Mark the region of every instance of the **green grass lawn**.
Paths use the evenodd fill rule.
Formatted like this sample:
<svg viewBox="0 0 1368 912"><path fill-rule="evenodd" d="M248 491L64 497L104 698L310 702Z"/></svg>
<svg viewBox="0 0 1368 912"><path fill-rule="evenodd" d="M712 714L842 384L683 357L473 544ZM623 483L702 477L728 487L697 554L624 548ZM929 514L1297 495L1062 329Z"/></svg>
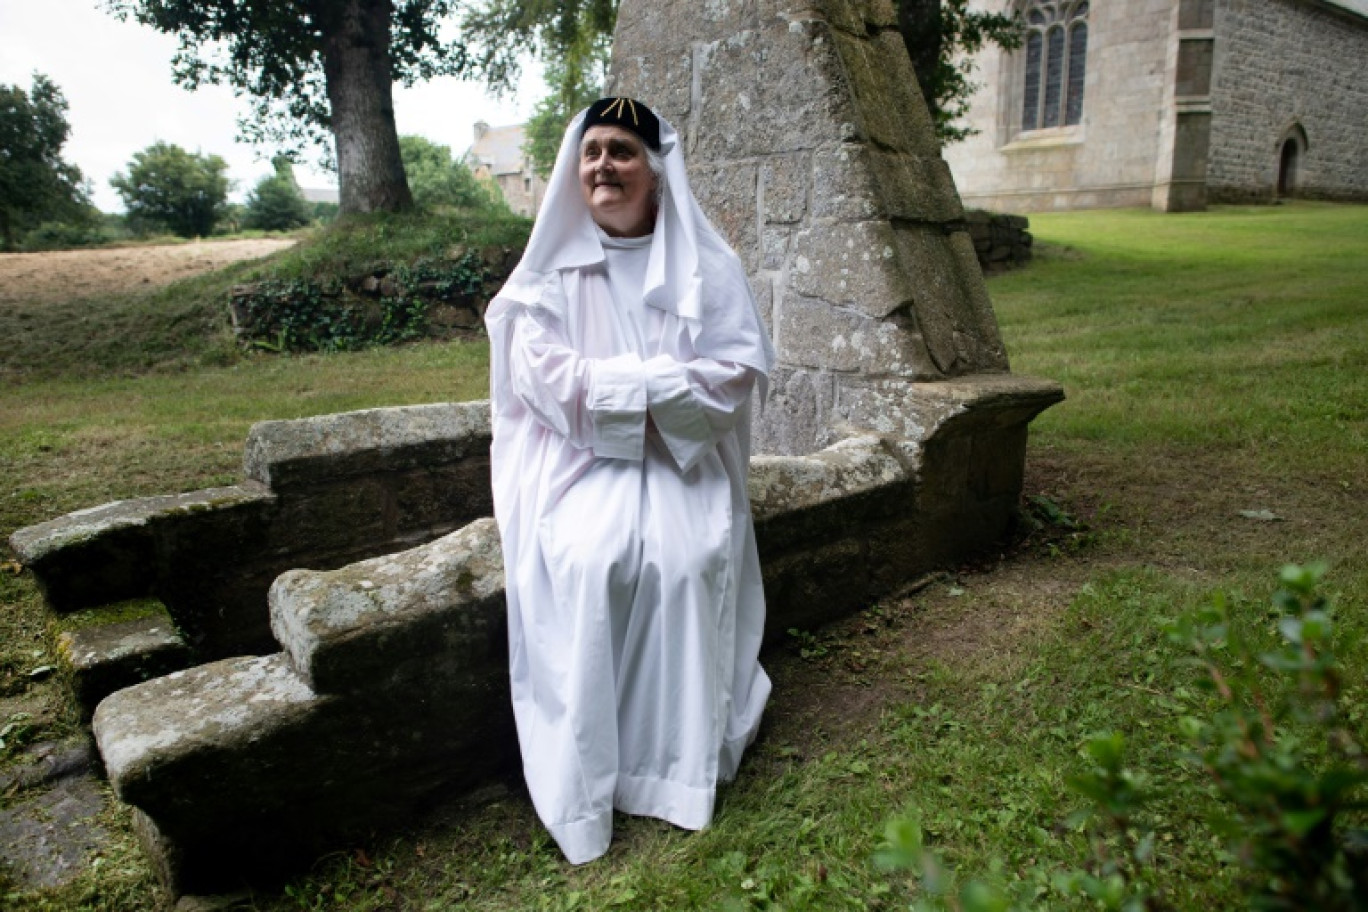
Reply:
<svg viewBox="0 0 1368 912"><path fill-rule="evenodd" d="M937 851L956 869L1034 884L1041 909L1071 907L1048 887L1048 873L1082 861L1089 836L1068 818L1082 803L1066 788L1089 733L1120 730L1159 795L1142 822L1157 832L1155 858L1143 875L1177 909L1240 907L1241 872L1207 822L1220 807L1203 775L1184 760L1178 719L1212 709L1186 656L1166 640L1161 623L1227 592L1233 617L1256 643L1275 635L1267 601L1281 563L1324 558L1339 611L1346 700L1361 732L1368 721L1368 313L1368 207L1303 204L1174 215L1126 211L1033 216L1038 261L989 284L1015 371L1060 379L1069 397L1033 424L1026 488L1087 526L1053 525L907 596L890 600L765 657L777 685L765 729L707 832L688 834L649 820L622 820L610 855L581 869L564 865L515 782L498 783L475 800L438 808L406 834L388 834L326 860L281 892L252 896L244 905L262 909L811 909L905 909L918 888L911 875L882 873L870 861L889 818L915 812ZM101 381L61 373L0 386L0 532L109 499L235 481L246 427L254 420L483 395L488 354L480 344L455 344L285 359L262 356ZM29 681L27 671L50 660L46 625L31 578L0 572L5 707L24 705L33 739L72 728L57 683ZM114 806L106 815L117 839L102 861L61 892L7 896L16 908L154 908L160 897L128 834L127 812Z"/></svg>

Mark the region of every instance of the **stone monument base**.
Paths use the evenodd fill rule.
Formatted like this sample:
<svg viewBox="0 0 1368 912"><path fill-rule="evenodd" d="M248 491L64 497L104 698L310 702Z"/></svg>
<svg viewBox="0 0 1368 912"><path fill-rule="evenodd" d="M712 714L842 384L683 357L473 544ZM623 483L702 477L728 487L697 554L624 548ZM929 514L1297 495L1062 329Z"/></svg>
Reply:
<svg viewBox="0 0 1368 912"><path fill-rule="evenodd" d="M219 892L295 870L356 834L400 826L431 795L472 789L495 776L516 774L517 753L509 698L502 557L494 520L485 517L417 548L375 557L332 570L294 570L277 577L262 608L280 648L271 655L220 660L128 687L103 699L94 716L94 732L116 795L137 808L144 844L172 892ZM768 602L767 640L775 641L790 627L809 629L869 604L921 575L991 544L1012 526L1020 495L1028 422L1063 395L1053 382L1001 374L910 386L901 412L925 429L919 439L850 429L848 437L807 456L755 456L750 489Z"/></svg>

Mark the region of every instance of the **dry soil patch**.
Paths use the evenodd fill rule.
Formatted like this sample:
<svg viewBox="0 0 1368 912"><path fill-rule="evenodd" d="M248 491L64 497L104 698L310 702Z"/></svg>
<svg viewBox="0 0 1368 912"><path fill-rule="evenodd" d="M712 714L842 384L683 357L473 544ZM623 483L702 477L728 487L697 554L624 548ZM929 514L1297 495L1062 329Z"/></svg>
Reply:
<svg viewBox="0 0 1368 912"><path fill-rule="evenodd" d="M240 260L260 258L294 244L294 239L271 238L246 240L199 240L182 244L26 253L0 254L0 304L51 302L107 294L151 289L219 268Z"/></svg>

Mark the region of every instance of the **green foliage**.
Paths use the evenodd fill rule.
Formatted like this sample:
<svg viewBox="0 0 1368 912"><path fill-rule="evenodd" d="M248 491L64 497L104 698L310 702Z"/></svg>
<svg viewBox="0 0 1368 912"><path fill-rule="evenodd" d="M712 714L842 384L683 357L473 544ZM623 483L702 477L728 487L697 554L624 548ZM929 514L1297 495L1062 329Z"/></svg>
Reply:
<svg viewBox="0 0 1368 912"><path fill-rule="evenodd" d="M323 224L329 224L336 220L339 214L339 207L338 203L320 201L310 204L311 220Z"/></svg>
<svg viewBox="0 0 1368 912"><path fill-rule="evenodd" d="M478 49L476 68L496 90L509 90L524 58L530 54L542 60L548 94L537 103L528 124L524 150L533 163L534 170L543 178L548 178L567 122L578 112L600 96L607 71L618 5L617 0L491 0L467 16L463 27Z"/></svg>
<svg viewBox="0 0 1368 912"><path fill-rule="evenodd" d="M247 337L256 348L277 352L302 351L344 351L417 340L428 335L428 311L433 303L446 301L473 302L491 296L505 276L491 270L477 251L466 251L455 259L427 259L386 269L375 308L337 279L307 279L269 280L251 286L251 290L235 295L235 308L240 309L239 327L249 327Z"/></svg>
<svg viewBox="0 0 1368 912"><path fill-rule="evenodd" d="M574 115L600 97L602 92L602 78L595 78L598 72L606 71L606 52L601 66L591 73L571 71L560 59L546 62L546 81L550 92L535 105L526 127L526 139L523 150L531 161L535 172L544 179L549 179L566 127Z"/></svg>
<svg viewBox="0 0 1368 912"><path fill-rule="evenodd" d="M252 230L275 231L287 231L307 225L311 220L311 209L301 193L293 174L293 168L288 158L282 156L275 161L275 173L261 180L248 195L242 221L244 227Z"/></svg>
<svg viewBox="0 0 1368 912"><path fill-rule="evenodd" d="M180 45L171 65L176 82L191 90L206 84L225 84L251 99L252 110L238 121L244 139L297 153L310 146L327 146L332 127L324 63L329 43L342 33L348 4L327 0L288 0L272 3L242 3L235 0L103 0L107 9L121 19L132 19L177 37ZM467 57L460 43L442 39L439 26L457 7L455 0L394 0L388 16L387 49L393 80L405 86L441 75L460 75L467 66Z"/></svg>
<svg viewBox="0 0 1368 912"><path fill-rule="evenodd" d="M42 251L77 248L98 245L104 243L106 238L98 221L91 219L81 219L70 222L44 222L25 235L22 246L25 251Z"/></svg>
<svg viewBox="0 0 1368 912"><path fill-rule="evenodd" d="M790 628L786 631L790 638L790 644L804 660L823 658L828 652L828 647L818 636L809 631L798 628Z"/></svg>
<svg viewBox="0 0 1368 912"><path fill-rule="evenodd" d="M405 135L398 138L405 171L415 204L424 209L432 210L443 208L480 211L504 208L502 197L494 188L480 182L465 165L454 159L448 146L440 145L420 136Z"/></svg>
<svg viewBox="0 0 1368 912"><path fill-rule="evenodd" d="M0 249L14 249L23 234L45 223L70 223L76 231L85 230L95 218L79 169L63 160L60 154L70 132L66 117L67 102L55 84L42 74L35 74L30 90L26 92L18 85L0 85Z"/></svg>
<svg viewBox="0 0 1368 912"><path fill-rule="evenodd" d="M596 82L593 72L602 67L616 21L618 0L485 0L483 5L470 10L463 19L462 30L471 42L471 67L497 91L510 91L521 69L522 61L529 55L560 67L558 91L567 84Z"/></svg>
<svg viewBox="0 0 1368 912"><path fill-rule="evenodd" d="M227 163L220 156L189 152L176 145L159 141L133 156L126 173L118 173L109 181L123 199L132 226L141 233L164 229L182 237L204 237L210 235L223 213L231 183L226 175Z"/></svg>
<svg viewBox="0 0 1368 912"><path fill-rule="evenodd" d="M956 123L967 111L976 86L971 80L974 70L972 56L991 43L1009 51L1019 47L1022 40L1021 23L1016 16L970 9L970 0L899 0L899 25L938 136L946 144L962 140L978 132Z"/></svg>
<svg viewBox="0 0 1368 912"><path fill-rule="evenodd" d="M118 213L103 213L91 207L84 212L70 220L44 222L25 234L21 246L24 251L40 251L82 248L130 242L134 237L125 215ZM217 228L221 230L224 226L221 221ZM167 241L180 241L168 237Z"/></svg>
<svg viewBox="0 0 1368 912"><path fill-rule="evenodd" d="M1333 611L1319 589L1325 567L1287 565L1280 574L1281 586L1272 597L1272 613L1282 643L1264 651L1247 644L1230 620L1224 597L1166 627L1170 641L1194 653L1203 673L1199 683L1217 696L1217 710L1208 718L1184 715L1178 725L1194 750L1188 759L1206 773L1225 806L1208 824L1248 872L1245 888L1251 909L1347 912L1368 908L1368 829L1361 826L1368 780L1368 750L1349 716L1342 692L1342 674L1333 651ZM1146 884L1143 873L1157 864L1155 830L1140 818L1155 795L1145 775L1126 766L1126 739L1116 731L1089 736L1083 749L1089 768L1067 780L1070 790L1088 803L1069 823L1091 827L1090 856L1085 866L1053 872L1048 879L1057 896L1083 898L1101 909L1131 912L1169 907L1160 890ZM913 816L890 821L875 862L887 870L912 870L920 880L925 898L914 908L993 912L1035 908L1041 895L1028 885L1042 880L1041 871L1018 879L1009 889L993 879L974 879L957 890L953 874L927 845L919 821Z"/></svg>
<svg viewBox="0 0 1368 912"><path fill-rule="evenodd" d="M292 280L270 280L256 284L250 293L237 297L238 304L252 329L253 344L260 349L277 352L308 350L346 350L362 347L356 311L339 303L341 288L339 283L325 284L302 279Z"/></svg>
<svg viewBox="0 0 1368 912"><path fill-rule="evenodd" d="M1368 807L1368 756L1362 736L1350 721L1342 690L1342 673L1334 651L1334 611L1319 591L1324 565L1284 567L1271 611L1282 643L1262 651L1245 642L1231 623L1223 599L1170 627L1173 641L1192 650L1206 674L1202 683L1217 694L1221 708L1210 718L1184 717L1183 728L1196 753L1196 759L1230 807L1230 816L1215 825L1250 874L1252 907L1270 910L1318 909L1327 912L1368 908L1368 829L1347 827L1346 816ZM1269 687L1260 671L1271 671L1279 681Z"/></svg>
<svg viewBox="0 0 1368 912"><path fill-rule="evenodd" d="M221 237L240 234L246 229L247 207L238 203L228 202L221 207L214 229L214 235Z"/></svg>

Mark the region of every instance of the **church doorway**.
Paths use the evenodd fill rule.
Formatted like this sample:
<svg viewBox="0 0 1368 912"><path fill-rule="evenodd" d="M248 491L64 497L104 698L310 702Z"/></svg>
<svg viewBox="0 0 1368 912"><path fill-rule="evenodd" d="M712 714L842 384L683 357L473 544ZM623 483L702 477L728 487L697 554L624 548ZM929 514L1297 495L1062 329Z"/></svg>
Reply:
<svg viewBox="0 0 1368 912"><path fill-rule="evenodd" d="M1278 146L1278 166L1275 193L1275 198L1287 198L1297 195L1302 185L1305 163L1304 158L1309 145L1307 136L1300 124L1294 122L1283 132L1281 141Z"/></svg>
<svg viewBox="0 0 1368 912"><path fill-rule="evenodd" d="M1289 137L1283 142L1280 158L1277 187L1277 197L1284 198L1293 195L1297 185L1297 175L1300 157L1300 147L1295 137Z"/></svg>

